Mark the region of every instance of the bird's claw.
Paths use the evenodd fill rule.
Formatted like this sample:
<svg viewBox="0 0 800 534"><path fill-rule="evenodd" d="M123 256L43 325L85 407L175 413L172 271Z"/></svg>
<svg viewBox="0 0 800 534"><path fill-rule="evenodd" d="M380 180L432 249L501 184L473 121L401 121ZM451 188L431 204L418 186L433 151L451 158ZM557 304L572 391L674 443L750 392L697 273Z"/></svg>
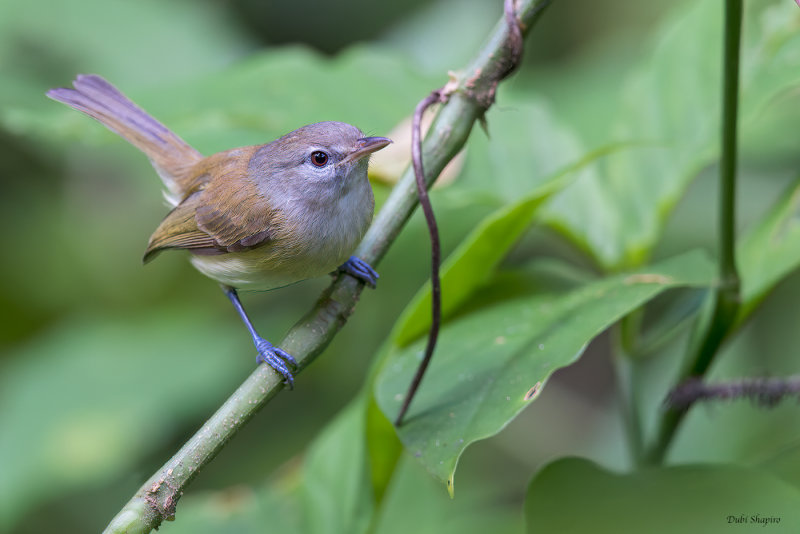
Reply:
<svg viewBox="0 0 800 534"><path fill-rule="evenodd" d="M281 375L290 389L293 389L293 384L294 378L290 369L287 363L296 369L297 367L297 361L287 352L279 348L274 346L263 338L259 338L254 342L259 354L256 359L257 363L265 363Z"/></svg>
<svg viewBox="0 0 800 534"><path fill-rule="evenodd" d="M375 288L377 280L379 277L378 273L366 262L355 256L351 256L346 262L339 267L339 270L348 274L363 282L373 288Z"/></svg>

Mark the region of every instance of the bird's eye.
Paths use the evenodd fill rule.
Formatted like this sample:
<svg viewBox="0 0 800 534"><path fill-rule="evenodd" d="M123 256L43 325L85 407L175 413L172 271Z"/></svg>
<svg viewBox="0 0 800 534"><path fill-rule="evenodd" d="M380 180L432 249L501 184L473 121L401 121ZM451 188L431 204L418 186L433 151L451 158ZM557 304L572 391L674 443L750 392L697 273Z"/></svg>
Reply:
<svg viewBox="0 0 800 534"><path fill-rule="evenodd" d="M311 159L312 163L316 166L321 167L325 166L328 162L329 158L328 154L322 151L316 151L311 154Z"/></svg>

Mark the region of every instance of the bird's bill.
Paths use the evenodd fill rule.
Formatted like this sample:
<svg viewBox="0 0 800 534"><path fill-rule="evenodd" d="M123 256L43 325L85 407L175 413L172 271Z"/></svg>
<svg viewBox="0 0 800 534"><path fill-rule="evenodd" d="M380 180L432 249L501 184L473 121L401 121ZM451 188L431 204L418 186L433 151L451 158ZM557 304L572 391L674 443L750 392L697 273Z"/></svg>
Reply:
<svg viewBox="0 0 800 534"><path fill-rule="evenodd" d="M357 140L355 150L347 155L340 163L344 163L359 160L364 157L383 148L393 142L389 139L384 137L365 137Z"/></svg>

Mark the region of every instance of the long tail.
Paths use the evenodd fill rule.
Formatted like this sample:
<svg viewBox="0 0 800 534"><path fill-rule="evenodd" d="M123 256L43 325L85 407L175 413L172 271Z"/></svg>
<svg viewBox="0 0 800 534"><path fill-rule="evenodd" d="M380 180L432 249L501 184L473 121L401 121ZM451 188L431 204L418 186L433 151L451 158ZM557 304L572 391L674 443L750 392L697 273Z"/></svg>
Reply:
<svg viewBox="0 0 800 534"><path fill-rule="evenodd" d="M174 203L182 198L189 178L188 170L203 157L200 153L135 104L111 84L98 75L78 75L73 82L74 89L64 88L55 88L47 92L48 97L66 104L94 118L138 148L147 155L169 191L168 200Z"/></svg>

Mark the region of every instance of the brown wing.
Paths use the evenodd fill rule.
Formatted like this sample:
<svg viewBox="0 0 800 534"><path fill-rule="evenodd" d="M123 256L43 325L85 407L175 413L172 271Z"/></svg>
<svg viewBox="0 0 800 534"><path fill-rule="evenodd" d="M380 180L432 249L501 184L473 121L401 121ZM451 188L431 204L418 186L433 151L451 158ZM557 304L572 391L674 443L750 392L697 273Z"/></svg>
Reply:
<svg viewBox="0 0 800 534"><path fill-rule="evenodd" d="M213 155L199 163L193 173L198 177L194 181L196 185L192 193L170 212L152 235L144 257L145 263L153 258L156 253L167 248L181 248L209 254L218 254L241 251L257 247L274 238L276 234L275 215L247 172L249 160L258 147L246 147Z"/></svg>
<svg viewBox="0 0 800 534"><path fill-rule="evenodd" d="M171 211L160 224L151 237L143 258L145 263L153 259L155 255L165 249L172 248L195 249L205 249L212 251L219 248L213 237L198 229L195 217L195 208L198 195L193 195Z"/></svg>

